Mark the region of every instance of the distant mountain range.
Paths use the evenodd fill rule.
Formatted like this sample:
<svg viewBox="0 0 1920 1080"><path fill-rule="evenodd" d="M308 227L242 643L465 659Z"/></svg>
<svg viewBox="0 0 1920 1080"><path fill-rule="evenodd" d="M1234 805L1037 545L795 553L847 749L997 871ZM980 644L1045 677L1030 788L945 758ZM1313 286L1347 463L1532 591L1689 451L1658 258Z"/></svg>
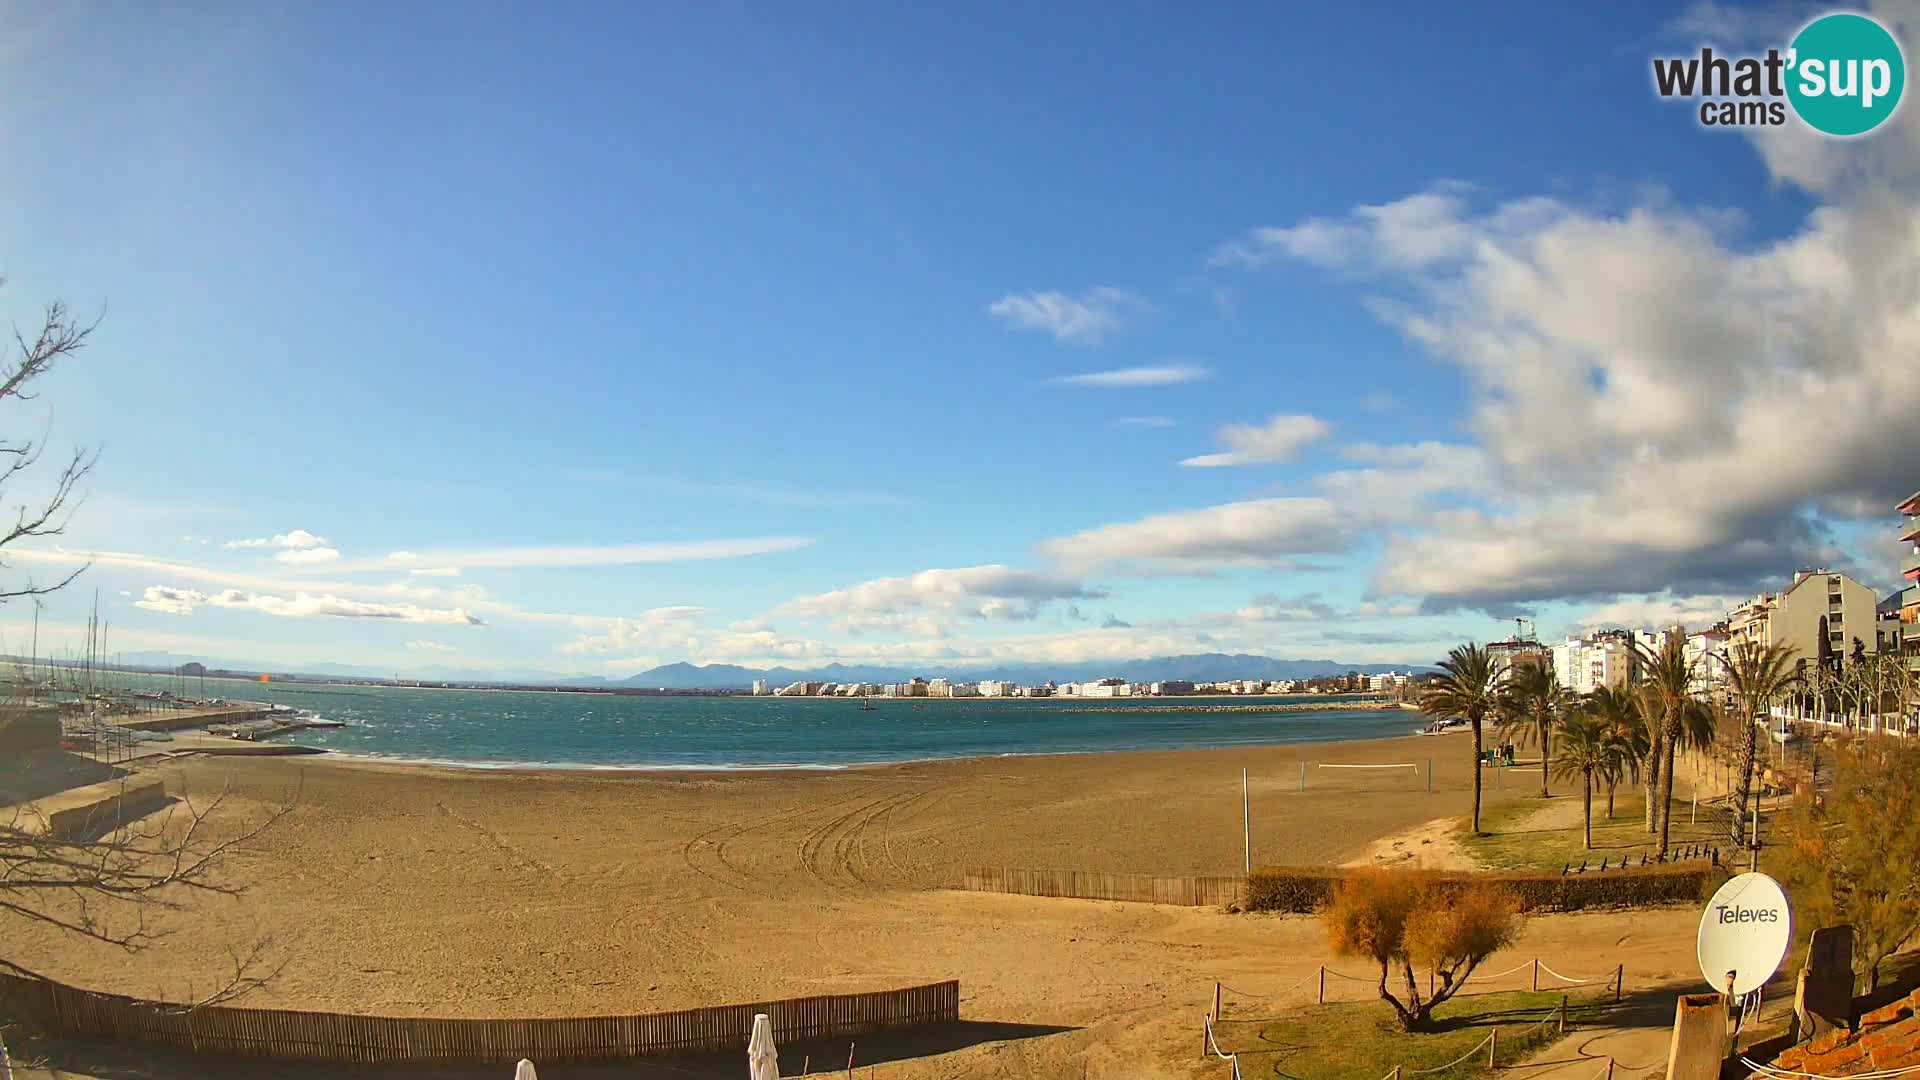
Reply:
<svg viewBox="0 0 1920 1080"><path fill-rule="evenodd" d="M1176 680L1207 682L1235 679L1298 679L1356 671L1369 674L1409 669L1409 665L1349 664L1326 660L1280 659L1257 655L1209 653L1127 661L1071 664L1012 664L951 670L830 664L818 669L767 668L758 669L722 664L700 666L684 663L663 665L621 680L615 685L673 689L728 689L749 687L754 680L764 678L776 687L797 681L898 683L919 675L982 680L1007 680L1026 685L1049 681L1082 681L1114 676L1133 682Z"/></svg>
<svg viewBox="0 0 1920 1080"><path fill-rule="evenodd" d="M696 665L682 662L662 665L619 680L530 669L463 669L441 664L396 671L318 661L293 666L157 652L136 652L117 656L120 665L172 670L193 660L217 670L368 679L402 678L431 681L688 690L732 690L749 688L756 679L765 679L776 687L795 681L900 683L915 676L1007 680L1025 685L1115 677L1134 682L1173 680L1208 682L1236 679L1298 679L1356 671L1369 674L1410 668L1407 664L1351 664L1328 660L1280 659L1258 655L1209 653L1126 661L1070 664L1007 664L976 668L943 668L930 665L913 668L834 664L808 669L780 667L760 669L728 664Z"/></svg>

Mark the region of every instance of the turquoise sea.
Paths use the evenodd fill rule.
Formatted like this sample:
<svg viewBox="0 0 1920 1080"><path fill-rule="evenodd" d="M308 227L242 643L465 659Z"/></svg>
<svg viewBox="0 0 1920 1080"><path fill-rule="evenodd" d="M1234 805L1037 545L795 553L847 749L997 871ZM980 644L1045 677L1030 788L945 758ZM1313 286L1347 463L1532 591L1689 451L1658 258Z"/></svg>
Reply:
<svg viewBox="0 0 1920 1080"><path fill-rule="evenodd" d="M874 700L874 711L862 711L859 700L731 697L650 697L504 691L457 691L341 685L262 684L208 679L203 693L234 699L263 700L304 708L349 725L335 730L305 731L282 739L348 754L500 767L514 765L685 768L843 767L858 764L984 756L1221 747L1397 737L1412 734L1422 723L1420 715L1400 709L1258 713L1150 711L1169 699L1067 700L1045 699ZM1186 702L1244 704L1256 698L1204 698ZM1326 698L1288 698L1287 702L1317 702ZM200 694L199 679L185 691Z"/></svg>

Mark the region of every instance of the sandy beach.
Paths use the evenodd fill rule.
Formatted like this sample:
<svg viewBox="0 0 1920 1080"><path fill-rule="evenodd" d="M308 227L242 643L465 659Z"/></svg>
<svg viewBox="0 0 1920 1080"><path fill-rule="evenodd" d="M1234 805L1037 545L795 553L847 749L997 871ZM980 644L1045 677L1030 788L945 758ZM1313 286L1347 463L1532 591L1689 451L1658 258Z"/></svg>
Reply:
<svg viewBox="0 0 1920 1080"><path fill-rule="evenodd" d="M1338 865L1366 857L1380 838L1419 832L1467 810L1472 768L1464 736L1304 746L980 759L813 773L505 772L375 764L326 758L192 759L165 767L174 788L200 799L231 786L222 828L236 828L299 791L295 812L231 859L223 876L249 886L241 897L203 896L151 919L164 936L138 957L47 931L27 932L11 951L17 961L80 986L175 998L206 990L232 965L227 954L264 938L280 974L247 1004L438 1017L620 1013L961 979L965 1018L1068 1029L1018 1044L1097 1075L1190 1075L1188 1033L1214 978L1276 982L1327 958L1314 921L1142 905L1022 898L951 891L965 865L1052 867L1175 875L1238 873L1242 860L1240 769L1250 771L1254 863ZM1693 914L1682 911L1533 920L1528 950L1598 962L1595 952L1632 948L1648 980L1685 972ZM1104 1072L1101 1060L1117 1038L1158 1063L1154 1071ZM928 1076L953 1074L956 1055L975 1061L963 1075L990 1075L988 1046L923 1059ZM1320 765L1419 761L1422 771L1327 769ZM1525 784L1487 789L1490 802L1520 795ZM1427 793L1424 762L1435 759L1434 793Z"/></svg>

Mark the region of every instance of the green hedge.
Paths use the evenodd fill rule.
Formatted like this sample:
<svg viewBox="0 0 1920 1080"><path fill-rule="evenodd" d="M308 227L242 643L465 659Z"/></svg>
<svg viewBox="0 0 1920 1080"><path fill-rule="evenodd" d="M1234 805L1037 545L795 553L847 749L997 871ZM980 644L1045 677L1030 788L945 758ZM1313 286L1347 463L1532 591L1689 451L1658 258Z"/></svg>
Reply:
<svg viewBox="0 0 1920 1080"><path fill-rule="evenodd" d="M1701 902L1726 874L1721 869L1701 861L1688 864L1579 873L1539 872L1432 873L1442 883L1492 882L1506 886L1518 896L1523 911L1568 911L1589 908L1632 907ZM1325 904L1344 871L1320 868L1261 868L1248 875L1245 908L1254 911L1313 913Z"/></svg>

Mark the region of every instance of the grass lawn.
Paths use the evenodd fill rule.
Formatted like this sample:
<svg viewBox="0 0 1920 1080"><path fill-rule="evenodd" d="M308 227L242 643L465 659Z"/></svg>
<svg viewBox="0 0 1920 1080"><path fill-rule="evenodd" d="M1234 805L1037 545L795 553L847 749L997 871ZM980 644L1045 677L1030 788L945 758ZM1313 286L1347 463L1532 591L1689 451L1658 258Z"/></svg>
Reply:
<svg viewBox="0 0 1920 1080"><path fill-rule="evenodd" d="M1256 1004L1229 1011L1214 1029L1223 1050L1240 1054L1244 1076L1330 1080L1381 1080L1398 1064L1405 1072L1438 1067L1466 1054L1497 1028L1498 1064L1508 1066L1560 1037L1554 1022L1563 997L1557 992L1501 992L1475 996L1469 988L1468 996L1453 999L1434 1010L1438 1030L1421 1033L1401 1032L1391 1007L1382 1001L1289 1005L1282 1010L1264 1010ZM1569 1000L1568 1025L1571 1030L1582 1021L1593 1022L1613 1006L1611 995L1590 990ZM1469 1060L1432 1076L1439 1079L1488 1075L1485 1046ZM1262 1011L1285 1011L1285 1015L1261 1016Z"/></svg>
<svg viewBox="0 0 1920 1080"><path fill-rule="evenodd" d="M1584 860L1596 868L1603 858L1616 865L1623 856L1637 863L1642 855L1651 856L1657 849L1657 837L1645 831L1643 803L1638 789L1618 793L1614 820L1605 819L1604 795L1595 793L1592 850L1584 849L1579 793L1563 794L1544 801L1535 796L1484 807L1481 816L1483 836L1471 836L1463 820L1460 840L1466 850L1490 866L1499 869L1560 869L1569 864L1577 867ZM1674 798L1669 839L1674 850L1698 844L1720 847L1724 860L1732 854L1724 823L1725 809L1718 804L1700 804L1695 821L1689 800Z"/></svg>

